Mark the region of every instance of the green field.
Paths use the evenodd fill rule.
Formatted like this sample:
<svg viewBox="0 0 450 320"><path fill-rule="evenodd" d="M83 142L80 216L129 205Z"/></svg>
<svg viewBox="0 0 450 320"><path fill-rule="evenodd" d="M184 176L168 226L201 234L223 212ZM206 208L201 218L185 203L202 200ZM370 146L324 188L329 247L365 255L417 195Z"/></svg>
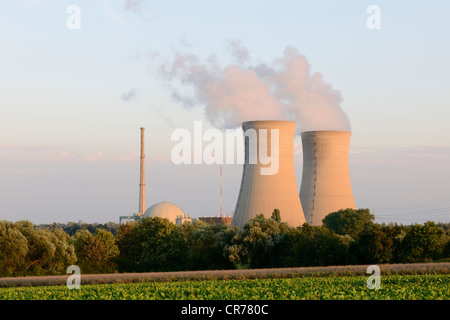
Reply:
<svg viewBox="0 0 450 320"><path fill-rule="evenodd" d="M0 300L9 300L121 300L125 299L140 300L159 300L163 299L178 300L184 299L217 300L277 300L318 299L335 300L368 299L411 300L415 299L424 300L450 299L450 274L431 274L429 275L389 275L381 276L381 289L368 289L366 285L367 276L337 276L315 277L280 278L228 280L182 281L125 283L86 285L82 285L80 289L69 290L66 286L53 286L0 288Z"/></svg>

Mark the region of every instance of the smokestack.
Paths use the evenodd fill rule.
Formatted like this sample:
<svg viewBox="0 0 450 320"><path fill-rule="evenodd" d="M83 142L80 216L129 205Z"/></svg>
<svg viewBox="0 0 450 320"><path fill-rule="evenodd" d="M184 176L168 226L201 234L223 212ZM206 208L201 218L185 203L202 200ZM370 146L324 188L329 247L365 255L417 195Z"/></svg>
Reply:
<svg viewBox="0 0 450 320"><path fill-rule="evenodd" d="M307 223L313 225L322 225L322 219L329 213L348 208L356 208L351 187L349 171L349 148L351 132L345 131L308 131L301 134L303 149L303 170L300 194L300 198Z"/></svg>
<svg viewBox="0 0 450 320"><path fill-rule="evenodd" d="M242 123L245 143L245 159L239 195L231 225L235 225L241 228L252 218L259 214L263 214L266 218L270 218L274 209L280 209L281 220L293 227L301 226L305 221L302 208L298 194L298 190L295 175L293 146L294 148L295 122L287 121L251 121ZM255 131L257 139L252 139L251 131ZM263 136L266 131L267 137ZM256 161L251 160L256 157ZM269 163L268 158L271 158Z"/></svg>
<svg viewBox="0 0 450 320"><path fill-rule="evenodd" d="M144 132L145 128L140 128L141 132L141 145L140 166L140 183L139 204L139 208L138 215L140 216L144 214L145 210L145 172L144 165L145 165L144 161L145 157L144 148Z"/></svg>

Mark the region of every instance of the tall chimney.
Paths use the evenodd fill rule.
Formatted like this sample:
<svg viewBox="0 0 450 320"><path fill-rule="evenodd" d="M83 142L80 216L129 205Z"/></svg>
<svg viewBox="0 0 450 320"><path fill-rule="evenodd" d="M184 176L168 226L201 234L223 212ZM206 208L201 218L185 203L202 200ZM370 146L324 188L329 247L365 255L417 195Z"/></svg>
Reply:
<svg viewBox="0 0 450 320"><path fill-rule="evenodd" d="M295 122L287 121L251 121L242 123L245 143L245 160L239 194L231 225L235 225L241 228L252 218L262 213L266 218L270 218L275 208L280 210L281 221L286 223L293 227L301 226L305 220L298 192L294 166L294 149ZM277 171L267 174L267 170L275 160L278 164ZM251 139L251 135L247 133L253 129L256 133L257 140ZM269 164L266 157L272 157ZM257 161L250 161L256 157Z"/></svg>
<svg viewBox="0 0 450 320"><path fill-rule="evenodd" d="M342 209L351 208L355 209L355 204L350 181L349 168L349 148L351 132L343 131L310 131L301 133L303 149L303 170L300 193L300 198L307 223L313 225L322 225L322 219L330 213Z"/></svg>
<svg viewBox="0 0 450 320"><path fill-rule="evenodd" d="M145 165L144 161L145 157L144 148L144 128L140 128L141 132L141 145L140 166L140 183L139 204L139 210L138 215L140 216L144 214L145 210L145 172L144 165Z"/></svg>

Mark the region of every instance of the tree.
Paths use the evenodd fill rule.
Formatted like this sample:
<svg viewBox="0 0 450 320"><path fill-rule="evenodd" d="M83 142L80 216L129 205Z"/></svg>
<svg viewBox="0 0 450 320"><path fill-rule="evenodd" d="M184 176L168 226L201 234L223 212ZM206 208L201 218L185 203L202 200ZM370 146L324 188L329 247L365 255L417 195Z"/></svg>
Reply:
<svg viewBox="0 0 450 320"><path fill-rule="evenodd" d="M357 239L360 233L371 225L373 224L374 217L375 216L371 214L369 209L356 209L346 208L329 214L322 220L325 227L334 231L336 234L343 235L349 234L353 239Z"/></svg>
<svg viewBox="0 0 450 320"><path fill-rule="evenodd" d="M284 239L284 235L290 228L287 224L271 218L269 220L261 214L251 219L238 234L234 241L234 245L230 246L228 249L235 259L240 261L241 263L248 264L253 268L271 267L278 264L277 254Z"/></svg>
<svg viewBox="0 0 450 320"><path fill-rule="evenodd" d="M224 268L235 268L240 261L240 257L239 246L236 246L236 242L238 241L239 228L236 226L232 226L223 229L216 234L216 240L214 245L217 249L221 253L224 260Z"/></svg>
<svg viewBox="0 0 450 320"><path fill-rule="evenodd" d="M209 224L204 223L200 224L196 224L196 228L191 229L187 238L187 244L189 252L189 268L194 270L217 269L228 269L233 267L233 265L228 258L223 253L226 240L226 231L229 227L224 224Z"/></svg>
<svg viewBox="0 0 450 320"><path fill-rule="evenodd" d="M114 235L110 232L103 229L97 229L94 234L84 229L76 231L74 243L78 258L77 264L84 273L103 273L115 271L115 265L114 261L119 254L118 248L114 241Z"/></svg>
<svg viewBox="0 0 450 320"><path fill-rule="evenodd" d="M439 227L438 228L434 222L429 221L424 223L424 225L413 225L405 235L401 244L401 257L404 262L415 262L431 260L440 258L443 255L447 241L447 238L443 229Z"/></svg>
<svg viewBox="0 0 450 320"><path fill-rule="evenodd" d="M279 222L281 222L281 215L279 209L274 209L274 212L273 210L271 218L276 221Z"/></svg>
<svg viewBox="0 0 450 320"><path fill-rule="evenodd" d="M350 244L350 251L357 259L358 263L364 264L369 263L369 264L382 263L389 263L396 260L396 257L398 249L398 245L404 235L402 228L394 226L381 225L377 224L373 224L361 232L357 240Z"/></svg>
<svg viewBox="0 0 450 320"><path fill-rule="evenodd" d="M447 236L447 238L445 246L442 254L442 258L445 259L450 259L450 237Z"/></svg>
<svg viewBox="0 0 450 320"><path fill-rule="evenodd" d="M341 237L333 231L323 226L312 226L306 223L304 223L300 230L291 234L290 242L292 243L293 261L296 266L316 266L339 265L347 264L352 262L351 256L349 255L346 244L341 241Z"/></svg>
<svg viewBox="0 0 450 320"><path fill-rule="evenodd" d="M24 220L13 223L14 227L26 238L28 250L25 259L24 264L21 270L23 274L41 275L64 274L67 266L76 262L76 257L74 249L67 241L68 237L61 229L55 233L49 230L35 227L32 222Z"/></svg>
<svg viewBox="0 0 450 320"><path fill-rule="evenodd" d="M4 221L0 221L0 276L12 276L16 275L16 271L24 268L25 262L25 258L28 252L27 239L23 236L21 232L10 223Z"/></svg>
<svg viewBox="0 0 450 320"><path fill-rule="evenodd" d="M133 221L130 221L126 223L119 226L115 240L115 242L118 247L120 254L115 260L117 264L119 271L124 272L134 272L138 270L138 265L140 257L141 252L139 240L137 233L137 222Z"/></svg>
<svg viewBox="0 0 450 320"><path fill-rule="evenodd" d="M186 263L188 256L188 248L181 232L179 228L167 219L156 217L151 218L143 218L137 226L138 241L140 244L140 260L138 263L138 269L141 271L169 271L182 270L186 268Z"/></svg>
<svg viewBox="0 0 450 320"><path fill-rule="evenodd" d="M48 264L43 266L45 270L45 274L66 274L67 267L75 263L77 259L74 246L70 242L70 237L62 228L58 228L51 232L47 229L47 234L51 234L51 241L55 244L54 256L49 262Z"/></svg>

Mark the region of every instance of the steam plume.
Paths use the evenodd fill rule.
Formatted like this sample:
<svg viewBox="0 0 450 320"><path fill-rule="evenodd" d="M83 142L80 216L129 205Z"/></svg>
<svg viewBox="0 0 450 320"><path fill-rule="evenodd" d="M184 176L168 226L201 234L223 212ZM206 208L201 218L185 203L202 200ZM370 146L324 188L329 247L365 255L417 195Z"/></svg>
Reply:
<svg viewBox="0 0 450 320"><path fill-rule="evenodd" d="M236 63L223 67L219 66L216 56L212 55L203 61L196 55L176 53L171 61L160 66L159 71L171 85L172 96L174 100L189 108L195 105L203 105L206 116L216 127L224 128L237 127L242 121L257 120L292 120L298 123L297 127L300 131L323 130L341 130L350 131L350 124L347 116L340 106L342 99L341 94L324 81L321 73L311 73L310 66L306 58L296 49L292 47L286 47L282 57L274 60L270 64L262 63L254 65L246 64L250 59L248 51L236 41L230 41L229 46ZM193 88L192 92L188 93L182 89Z"/></svg>
<svg viewBox="0 0 450 320"><path fill-rule="evenodd" d="M126 11L140 12L142 9L142 0L126 0L124 6Z"/></svg>

